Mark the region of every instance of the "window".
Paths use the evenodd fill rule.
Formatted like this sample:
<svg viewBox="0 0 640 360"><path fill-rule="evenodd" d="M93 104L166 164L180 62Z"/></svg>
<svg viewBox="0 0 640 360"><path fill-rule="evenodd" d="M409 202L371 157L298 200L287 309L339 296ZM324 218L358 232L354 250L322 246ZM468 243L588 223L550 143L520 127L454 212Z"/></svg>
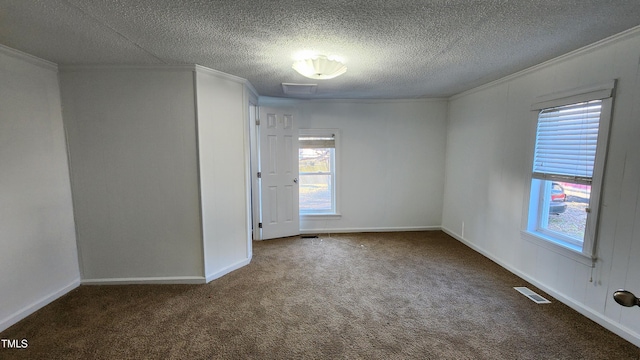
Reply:
<svg viewBox="0 0 640 360"><path fill-rule="evenodd" d="M595 241L599 204L599 196L606 152L613 89L615 82L606 86L592 88L588 91L548 100L535 104L532 109L538 111L535 144L531 177L526 233L548 244L583 255L590 260L594 258Z"/></svg>
<svg viewBox="0 0 640 360"><path fill-rule="evenodd" d="M299 203L301 215L334 215L338 214L336 200L336 156L338 131L334 129L301 129L299 137Z"/></svg>

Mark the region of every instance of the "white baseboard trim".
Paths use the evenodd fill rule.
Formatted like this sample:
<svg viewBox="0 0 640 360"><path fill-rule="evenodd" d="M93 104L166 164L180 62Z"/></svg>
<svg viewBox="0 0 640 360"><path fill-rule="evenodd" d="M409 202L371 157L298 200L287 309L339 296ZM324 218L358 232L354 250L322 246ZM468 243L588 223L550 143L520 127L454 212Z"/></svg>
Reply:
<svg viewBox="0 0 640 360"><path fill-rule="evenodd" d="M207 275L206 278L206 283L208 283L227 274L231 272L247 265L251 262L251 257L244 259L226 267L215 272Z"/></svg>
<svg viewBox="0 0 640 360"><path fill-rule="evenodd" d="M80 278L73 281L69 284L54 292L42 298L23 308L6 318L0 321L0 332L5 330L11 326L52 302L76 288L80 285Z"/></svg>
<svg viewBox="0 0 640 360"><path fill-rule="evenodd" d="M138 284L205 284L205 278L200 276L176 276L174 277L147 277L125 278L115 278L93 279L83 279L81 282L82 285L115 285Z"/></svg>
<svg viewBox="0 0 640 360"><path fill-rule="evenodd" d="M586 317L595 322L638 347L640 347L640 334L618 323L614 322L610 319L559 292L534 279L509 265L506 264L483 249L468 241L449 229L442 227L443 231L457 240L496 263L507 270L552 296L559 301L575 310Z"/></svg>
<svg viewBox="0 0 640 360"><path fill-rule="evenodd" d="M315 234L338 233L356 233L379 232L393 232L416 231L430 231L441 230L441 226L419 226L417 227L392 227L370 228L334 228L312 229L301 229L300 232L302 234Z"/></svg>

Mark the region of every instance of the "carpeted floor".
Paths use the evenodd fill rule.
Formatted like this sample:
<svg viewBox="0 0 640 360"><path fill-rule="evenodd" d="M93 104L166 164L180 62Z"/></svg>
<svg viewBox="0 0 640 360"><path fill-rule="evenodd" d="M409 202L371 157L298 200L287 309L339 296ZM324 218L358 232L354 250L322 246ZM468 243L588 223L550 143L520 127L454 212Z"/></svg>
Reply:
<svg viewBox="0 0 640 360"><path fill-rule="evenodd" d="M314 239L288 238L254 243L254 256L251 264L206 285L163 285L81 286L0 334L3 339L28 339L27 349L0 349L2 359L312 359L640 359L640 349L573 311L442 232L416 232L330 235ZM526 286L551 300L552 304L538 305L514 290L513 286Z"/></svg>

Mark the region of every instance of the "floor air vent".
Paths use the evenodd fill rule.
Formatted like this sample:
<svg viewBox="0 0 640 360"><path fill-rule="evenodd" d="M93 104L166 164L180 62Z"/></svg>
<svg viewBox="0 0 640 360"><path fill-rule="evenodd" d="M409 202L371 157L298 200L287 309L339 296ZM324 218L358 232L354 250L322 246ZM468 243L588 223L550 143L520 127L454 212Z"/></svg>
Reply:
<svg viewBox="0 0 640 360"><path fill-rule="evenodd" d="M521 293L533 301L538 304L544 304L551 303L550 301L544 298L526 287L514 287L514 289Z"/></svg>

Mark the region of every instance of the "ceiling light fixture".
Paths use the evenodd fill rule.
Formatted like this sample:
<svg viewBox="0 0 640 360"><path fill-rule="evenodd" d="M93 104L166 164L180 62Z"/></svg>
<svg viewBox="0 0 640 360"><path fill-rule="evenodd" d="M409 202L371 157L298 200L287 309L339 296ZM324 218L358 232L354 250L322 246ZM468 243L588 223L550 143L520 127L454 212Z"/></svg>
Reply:
<svg viewBox="0 0 640 360"><path fill-rule="evenodd" d="M292 67L303 76L314 79L331 79L345 73L347 69L343 62L335 57L329 57L322 55L317 55L315 56L295 61Z"/></svg>

